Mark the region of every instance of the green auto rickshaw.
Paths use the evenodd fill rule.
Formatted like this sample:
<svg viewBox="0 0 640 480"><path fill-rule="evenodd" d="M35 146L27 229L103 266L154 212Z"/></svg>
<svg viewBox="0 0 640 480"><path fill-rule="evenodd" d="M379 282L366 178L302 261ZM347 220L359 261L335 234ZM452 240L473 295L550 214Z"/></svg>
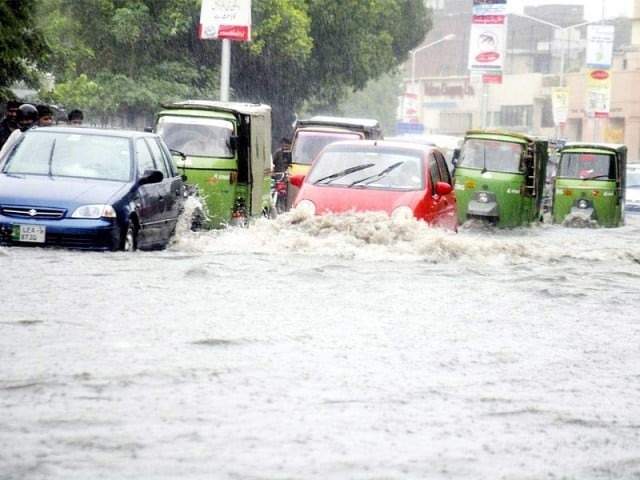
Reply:
<svg viewBox="0 0 640 480"><path fill-rule="evenodd" d="M553 186L552 215L553 223L562 223L570 216L579 215L604 227L615 227L624 225L624 212L626 177L626 166L627 146L620 144L577 142L568 142L560 151L559 163Z"/></svg>
<svg viewBox="0 0 640 480"><path fill-rule="evenodd" d="M161 135L175 156L177 165L183 169L191 186L203 200L204 211L201 218L194 222L194 227L215 228L245 224L252 217L272 214L270 194L271 178L271 107L263 104L198 100L189 100L164 105L156 117L155 131Z"/></svg>
<svg viewBox="0 0 640 480"><path fill-rule="evenodd" d="M471 219L480 219L492 225L502 228L526 226L542 220L541 207L545 184L545 175L548 158L548 140L510 131L471 130L466 133L461 149L454 156L455 190L458 208L458 224L461 225Z"/></svg>

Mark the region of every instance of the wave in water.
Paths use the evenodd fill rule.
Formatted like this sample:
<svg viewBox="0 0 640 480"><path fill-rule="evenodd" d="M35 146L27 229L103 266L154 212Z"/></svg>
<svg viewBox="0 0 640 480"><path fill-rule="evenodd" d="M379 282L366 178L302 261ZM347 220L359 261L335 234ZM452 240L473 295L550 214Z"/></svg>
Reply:
<svg viewBox="0 0 640 480"><path fill-rule="evenodd" d="M188 252L276 254L284 252L311 255L326 255L365 260L420 260L428 262L444 262L465 260L512 264L532 261L551 263L571 261L640 263L640 246L636 240L640 225L640 220L634 219L623 227L612 229L596 228L567 228L561 225L541 224L530 228L500 229L480 224L466 224L455 233L432 227L422 221L392 219L385 214L376 212L322 215L309 218L293 210L272 219L256 219L248 227L194 232L189 229L188 212L169 250Z"/></svg>

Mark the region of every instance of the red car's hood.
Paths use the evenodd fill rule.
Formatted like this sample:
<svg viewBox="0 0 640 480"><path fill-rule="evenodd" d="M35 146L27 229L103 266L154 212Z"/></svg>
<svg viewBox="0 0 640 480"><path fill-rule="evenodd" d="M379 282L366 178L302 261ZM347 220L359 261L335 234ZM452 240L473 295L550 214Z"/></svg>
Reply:
<svg viewBox="0 0 640 480"><path fill-rule="evenodd" d="M295 205L303 199L312 200L316 206L316 212L320 214L328 211L338 213L353 211L383 211L391 214L396 207L406 205L413 209L424 197L424 191L398 191L358 188L323 186L318 186L304 183L296 199Z"/></svg>

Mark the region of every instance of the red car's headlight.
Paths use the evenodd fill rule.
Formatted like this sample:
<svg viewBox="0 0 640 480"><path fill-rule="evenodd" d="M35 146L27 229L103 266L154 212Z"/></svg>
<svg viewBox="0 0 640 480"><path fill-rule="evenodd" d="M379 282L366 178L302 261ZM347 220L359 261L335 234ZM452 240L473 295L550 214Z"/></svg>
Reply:
<svg viewBox="0 0 640 480"><path fill-rule="evenodd" d="M411 208L407 206L399 206L392 211L391 218L395 220L409 220L414 218L413 212Z"/></svg>
<svg viewBox="0 0 640 480"><path fill-rule="evenodd" d="M310 216L314 216L316 212L316 206L314 202L308 199L304 199L297 203L295 208L299 211L305 215Z"/></svg>

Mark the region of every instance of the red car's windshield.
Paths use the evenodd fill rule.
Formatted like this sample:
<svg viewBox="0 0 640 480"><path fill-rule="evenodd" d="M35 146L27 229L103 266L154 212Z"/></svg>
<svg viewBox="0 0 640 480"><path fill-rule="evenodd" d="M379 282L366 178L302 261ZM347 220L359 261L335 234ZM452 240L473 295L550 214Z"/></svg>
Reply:
<svg viewBox="0 0 640 480"><path fill-rule="evenodd" d="M332 148L322 152L309 174L307 181L311 184L366 188L407 189L407 190L423 188L424 184L424 172L421 154L403 150L374 148L360 149L347 148L343 149Z"/></svg>

